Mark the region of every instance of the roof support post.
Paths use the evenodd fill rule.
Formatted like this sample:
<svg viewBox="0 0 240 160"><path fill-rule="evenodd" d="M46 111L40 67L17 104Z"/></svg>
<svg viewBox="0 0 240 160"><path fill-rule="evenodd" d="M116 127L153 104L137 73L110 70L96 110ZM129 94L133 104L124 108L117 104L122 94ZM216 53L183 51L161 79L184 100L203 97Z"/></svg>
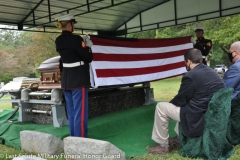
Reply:
<svg viewBox="0 0 240 160"><path fill-rule="evenodd" d="M174 11L175 21L175 25L177 25L177 6L176 2L177 4L176 0L174 0Z"/></svg>
<svg viewBox="0 0 240 160"><path fill-rule="evenodd" d="M23 23L19 22L21 23L18 23L18 30L23 30Z"/></svg>
<svg viewBox="0 0 240 160"><path fill-rule="evenodd" d="M124 22L125 32L126 30L125 37L126 38L128 33L127 32L127 24L125 23Z"/></svg>
<svg viewBox="0 0 240 160"><path fill-rule="evenodd" d="M33 10L32 14L33 12L33 25L35 26L36 25L35 18L35 12Z"/></svg>
<svg viewBox="0 0 240 160"><path fill-rule="evenodd" d="M142 14L140 12L139 16L140 20L140 31L142 31Z"/></svg>
<svg viewBox="0 0 240 160"><path fill-rule="evenodd" d="M49 18L49 22L51 22L51 15L50 4L50 0L48 0L48 8Z"/></svg>
<svg viewBox="0 0 240 160"><path fill-rule="evenodd" d="M222 0L219 0L219 5L220 17L222 17Z"/></svg>
<svg viewBox="0 0 240 160"><path fill-rule="evenodd" d="M89 0L86 0L88 12L90 12L90 7Z"/></svg>

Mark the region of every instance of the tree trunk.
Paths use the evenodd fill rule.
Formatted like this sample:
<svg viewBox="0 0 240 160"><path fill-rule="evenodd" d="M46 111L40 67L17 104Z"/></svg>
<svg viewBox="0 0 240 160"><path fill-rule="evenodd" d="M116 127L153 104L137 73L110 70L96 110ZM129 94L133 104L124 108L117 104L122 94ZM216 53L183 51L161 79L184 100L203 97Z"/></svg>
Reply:
<svg viewBox="0 0 240 160"><path fill-rule="evenodd" d="M229 53L229 49L228 48L224 46L220 46L220 47L224 52L224 53L228 54Z"/></svg>

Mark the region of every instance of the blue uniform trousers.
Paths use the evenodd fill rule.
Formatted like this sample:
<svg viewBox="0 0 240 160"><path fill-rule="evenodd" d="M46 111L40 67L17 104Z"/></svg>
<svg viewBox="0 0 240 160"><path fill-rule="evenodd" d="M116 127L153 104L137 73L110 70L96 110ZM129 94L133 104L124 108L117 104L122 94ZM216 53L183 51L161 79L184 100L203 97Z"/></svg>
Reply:
<svg viewBox="0 0 240 160"><path fill-rule="evenodd" d="M81 137L87 137L88 121L88 88L83 87L83 88L78 89L74 90L63 90L64 96L65 96L67 109L68 117L69 124L70 136Z"/></svg>

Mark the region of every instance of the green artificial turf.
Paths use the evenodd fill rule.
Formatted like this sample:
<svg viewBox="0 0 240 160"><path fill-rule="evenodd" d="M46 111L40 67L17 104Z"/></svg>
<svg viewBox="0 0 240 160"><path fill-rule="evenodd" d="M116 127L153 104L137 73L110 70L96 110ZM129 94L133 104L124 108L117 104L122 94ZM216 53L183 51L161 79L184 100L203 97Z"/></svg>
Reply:
<svg viewBox="0 0 240 160"><path fill-rule="evenodd" d="M125 152L126 158L135 157L147 153L146 149L145 149L147 145L153 145L156 143L151 140L151 135L153 124L154 112L156 104L146 106L142 106L125 110L115 113L100 116L89 119L89 126L88 128L89 138L92 138L111 142L113 144L120 149ZM19 133L23 130L30 130L53 134L59 138L62 139L69 135L68 127L66 126L60 128L56 128L51 125L46 125L34 124L30 122L21 123L16 121L8 122L0 126L0 140L5 140L5 145L20 149L20 138ZM3 121L13 110L5 110L0 116L0 121ZM171 137L175 136L175 132L173 130L176 122L172 121L170 123L170 135Z"/></svg>

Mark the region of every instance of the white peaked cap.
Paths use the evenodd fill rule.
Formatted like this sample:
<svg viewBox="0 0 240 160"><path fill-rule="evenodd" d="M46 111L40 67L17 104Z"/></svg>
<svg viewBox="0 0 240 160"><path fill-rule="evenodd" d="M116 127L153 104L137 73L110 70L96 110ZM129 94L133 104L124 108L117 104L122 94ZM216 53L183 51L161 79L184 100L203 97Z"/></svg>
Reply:
<svg viewBox="0 0 240 160"><path fill-rule="evenodd" d="M206 28L201 24L196 24L198 25L194 25L193 28L195 31L198 30L204 30Z"/></svg>
<svg viewBox="0 0 240 160"><path fill-rule="evenodd" d="M55 20L60 21L67 21L74 20L75 19L73 14L69 13L69 14L64 15L57 18L55 18Z"/></svg>

